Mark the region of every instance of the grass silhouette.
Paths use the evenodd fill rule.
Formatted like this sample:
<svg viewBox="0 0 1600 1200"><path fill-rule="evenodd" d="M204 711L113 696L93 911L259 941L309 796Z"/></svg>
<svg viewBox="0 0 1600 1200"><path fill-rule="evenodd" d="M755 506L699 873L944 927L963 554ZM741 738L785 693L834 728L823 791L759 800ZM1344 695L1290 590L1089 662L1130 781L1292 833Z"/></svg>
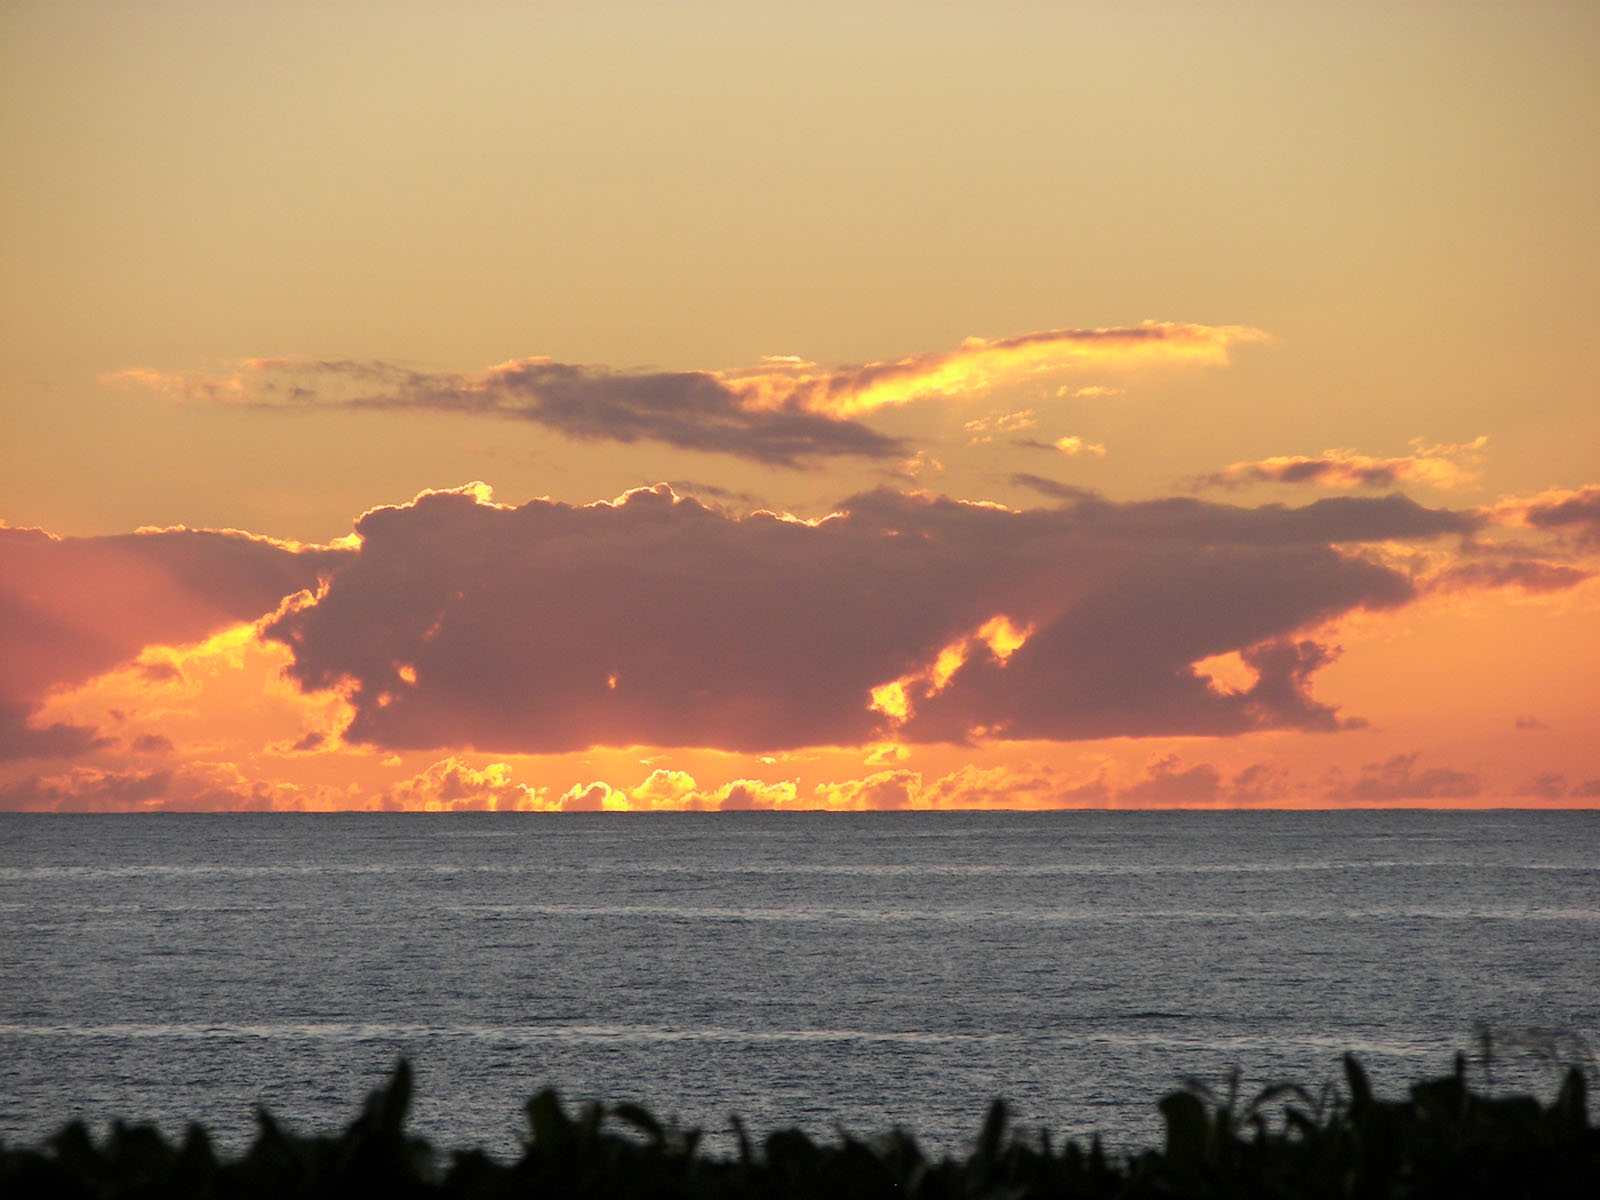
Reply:
<svg viewBox="0 0 1600 1200"><path fill-rule="evenodd" d="M1219 1093L1194 1080L1158 1101L1165 1126L1164 1145L1113 1161L1095 1140L1053 1146L1047 1133L1015 1129L1003 1102L994 1102L968 1156L930 1159L903 1128L864 1141L841 1131L835 1141L822 1143L795 1129L775 1131L757 1143L734 1117L735 1151L723 1156L702 1151L700 1131L661 1121L639 1105L589 1103L569 1113L553 1090L542 1091L526 1104L527 1129L520 1157L503 1163L476 1149L442 1154L404 1129L412 1091L412 1070L403 1059L346 1130L336 1135L303 1136L288 1131L262 1109L257 1134L245 1152L231 1159L217 1155L203 1126L191 1125L181 1142L169 1142L152 1126L115 1123L100 1142L76 1122L36 1148L0 1146L0 1197L90 1198L444 1197L604 1198L608 1200L789 1200L1102 1198L1492 1198L1600 1196L1600 1129L1587 1118L1585 1075L1572 1066L1549 1104L1530 1096L1492 1097L1472 1091L1460 1055L1451 1074L1415 1084L1403 1099L1379 1099L1355 1056L1345 1055L1343 1087L1326 1087L1318 1098L1296 1085L1276 1084L1244 1099L1236 1072Z"/></svg>

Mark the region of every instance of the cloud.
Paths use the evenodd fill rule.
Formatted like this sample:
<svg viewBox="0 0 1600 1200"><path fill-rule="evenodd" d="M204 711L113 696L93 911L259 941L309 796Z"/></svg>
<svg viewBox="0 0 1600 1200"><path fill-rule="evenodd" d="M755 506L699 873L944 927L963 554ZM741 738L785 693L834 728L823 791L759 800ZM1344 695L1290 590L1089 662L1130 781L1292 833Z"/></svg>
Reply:
<svg viewBox="0 0 1600 1200"><path fill-rule="evenodd" d="M477 769L453 756L433 764L412 778L383 791L378 798L378 807L394 810L417 811L506 811L547 809L544 790L514 782L510 765L499 761Z"/></svg>
<svg viewBox="0 0 1600 1200"><path fill-rule="evenodd" d="M1024 472L1011 475L1008 481L1014 486L1020 486L1053 499L1076 502L1101 498L1101 494L1094 489L1063 483L1033 474ZM1051 448L1048 444L1042 443L1036 448Z"/></svg>
<svg viewBox="0 0 1600 1200"><path fill-rule="evenodd" d="M133 811L266 811L309 808L330 809L350 807L348 795L326 788L303 788L284 782L247 779L235 764L202 762L155 770L111 770L80 764L56 775L35 775L0 786L0 811L124 812Z"/></svg>
<svg viewBox="0 0 1600 1200"><path fill-rule="evenodd" d="M1518 795L1534 796L1543 799L1558 799L1567 795L1568 790L1565 776L1558 772L1546 771L1541 773L1533 779L1526 782L1516 791Z"/></svg>
<svg viewBox="0 0 1600 1200"><path fill-rule="evenodd" d="M19 701L0 698L0 762L39 758L71 757L87 753L110 744L110 739L100 736L95 726L53 721L40 727L31 723L38 706Z"/></svg>
<svg viewBox="0 0 1600 1200"><path fill-rule="evenodd" d="M808 522L766 513L729 517L660 487L581 507L540 500L515 508L487 504L468 491L427 493L408 505L375 509L359 521L360 551L341 564L315 599L285 609L263 631L294 655L288 673L305 689L338 689L353 708L345 740L391 749L466 748L497 754L569 751L595 746L709 747L750 752L814 746L1001 738L1067 739L1166 734L1224 735L1269 728L1336 729L1348 722L1308 694L1312 676L1336 651L1300 633L1353 610L1395 608L1415 595L1405 575L1355 552L1360 541L1431 537L1470 528L1475 518L1395 498L1330 498L1302 508L1240 508L1188 500L1120 504L1089 496L1055 509L1025 511L884 490L856 496L829 518ZM1244 689L1219 690L1193 663L1234 651L1256 676ZM907 679L903 714L876 707L873 690ZM955 645L961 654L940 669L940 654Z"/></svg>
<svg viewBox="0 0 1600 1200"><path fill-rule="evenodd" d="M409 409L525 420L575 440L654 441L688 450L730 454L777 466L797 467L816 459L852 456L883 459L907 455L908 445L854 421L807 409L796 400L770 407L752 403L745 387L706 371L633 373L533 358L504 362L477 373L430 373L381 362L280 359L246 360L234 373L220 378L139 371L106 377L109 382L134 384L185 397L257 408L304 411L326 408L367 411Z"/></svg>
<svg viewBox="0 0 1600 1200"><path fill-rule="evenodd" d="M1303 484L1346 490L1357 488L1390 488L1410 483L1441 489L1461 488L1476 483L1481 475L1487 437L1480 437L1469 443L1429 445L1421 439L1412 439L1413 454L1384 458L1360 454L1350 449L1331 449L1316 457L1282 456L1233 463L1220 472L1194 478L1188 485L1195 490L1214 487L1235 487L1264 482Z"/></svg>
<svg viewBox="0 0 1600 1200"><path fill-rule="evenodd" d="M1379 803L1395 801L1433 799L1468 799L1478 796L1482 790L1478 776L1473 773L1438 767L1416 770L1419 753L1397 754L1381 764L1369 764L1363 767L1359 776L1352 781L1337 769L1330 773L1327 799L1343 803Z"/></svg>
<svg viewBox="0 0 1600 1200"><path fill-rule="evenodd" d="M1534 593L1543 593L1567 590L1591 578L1592 572L1572 566L1525 558L1509 558L1497 560L1479 560L1460 563L1445 568L1428 579L1427 585L1431 590L1450 591L1511 587Z"/></svg>
<svg viewBox="0 0 1600 1200"><path fill-rule="evenodd" d="M738 511L748 511L753 509L767 507L760 496L753 492L726 488L715 484L692 480L668 480L667 484L676 494L692 496L713 507L721 507Z"/></svg>
<svg viewBox="0 0 1600 1200"><path fill-rule="evenodd" d="M1590 485L1576 490L1551 490L1526 502L1513 502L1508 512L1521 523L1541 530L1572 533L1581 545L1600 548L1600 485Z"/></svg>
<svg viewBox="0 0 1600 1200"><path fill-rule="evenodd" d="M88 768L77 768L53 777L33 776L0 787L0 811L136 811L160 806L173 777L171 770L114 772Z"/></svg>
<svg viewBox="0 0 1600 1200"><path fill-rule="evenodd" d="M769 358L757 367L738 370L624 371L598 365L561 363L545 357L514 359L474 373L431 372L382 361L261 358L245 360L219 375L130 368L102 377L106 383L138 387L189 400L273 409L416 409L527 420L573 439L657 442L692 450L727 453L789 468L838 455L904 459L909 447L858 422L857 418L882 408L929 398L967 396L1013 380L1081 368L1227 364L1231 345L1269 340L1266 334L1244 327L1150 322L1130 327L1050 330L997 339L969 338L954 350L852 365L822 367L788 356Z"/></svg>
<svg viewBox="0 0 1600 1200"><path fill-rule="evenodd" d="M688 772L658 768L633 788L619 788L602 781L576 784L563 795L558 806L563 811L652 811L719 810L728 811L796 808L796 784L792 781L769 782L743 778L731 781L715 788L703 788Z"/></svg>
<svg viewBox="0 0 1600 1200"><path fill-rule="evenodd" d="M1019 432L1033 427L1037 424L1035 410L1027 409L1009 413L997 414L965 422L963 428L968 437L968 443L973 445L991 443L997 434Z"/></svg>
<svg viewBox="0 0 1600 1200"><path fill-rule="evenodd" d="M772 783L755 780L741 779L719 788L715 796L716 807L723 811L795 808L797 799L797 787L791 780Z"/></svg>
<svg viewBox="0 0 1600 1200"><path fill-rule="evenodd" d="M1099 457L1106 457L1108 448L1103 444L1087 442L1084 438L1076 435L1067 435L1048 442L1031 438L1015 439L1014 444L1022 448L1052 451L1070 457L1076 457L1081 454L1086 453Z"/></svg>
<svg viewBox="0 0 1600 1200"><path fill-rule="evenodd" d="M941 461L920 450L902 462L894 469L885 473L890 476L910 481L914 481L930 474L936 475L944 473L945 467Z"/></svg>
<svg viewBox="0 0 1600 1200"><path fill-rule="evenodd" d="M237 533L173 529L107 537L57 538L36 530L0 529L0 701L14 703L39 699L52 687L79 683L134 658L148 644L193 642L230 625L272 612L286 595L316 586L318 576L350 553L322 547L300 547Z"/></svg>
<svg viewBox="0 0 1600 1200"><path fill-rule="evenodd" d="M1176 755L1170 755L1150 765L1146 779L1116 792L1116 799L1119 804L1134 807L1204 806L1217 803L1222 787L1220 771L1210 764L1204 763L1181 769Z"/></svg>
<svg viewBox="0 0 1600 1200"><path fill-rule="evenodd" d="M997 339L969 338L953 351L918 354L897 360L823 369L806 364L726 374L729 384L766 407L798 401L805 409L842 416L856 415L933 396L958 396L982 392L1007 381L1085 368L1192 365L1224 366L1234 344L1270 342L1270 335L1248 327L1148 321L1136 326L1047 330Z"/></svg>
<svg viewBox="0 0 1600 1200"><path fill-rule="evenodd" d="M339 691L305 692L281 673L292 657L281 644L259 640L255 622L245 621L188 645L149 645L133 661L114 667L79 685L54 688L34 713L33 723L68 722L116 732L118 738L105 744L91 761L99 765L149 766L137 756L170 755L184 761L218 757L260 765L261 754L279 759L340 752L337 733L350 719Z"/></svg>

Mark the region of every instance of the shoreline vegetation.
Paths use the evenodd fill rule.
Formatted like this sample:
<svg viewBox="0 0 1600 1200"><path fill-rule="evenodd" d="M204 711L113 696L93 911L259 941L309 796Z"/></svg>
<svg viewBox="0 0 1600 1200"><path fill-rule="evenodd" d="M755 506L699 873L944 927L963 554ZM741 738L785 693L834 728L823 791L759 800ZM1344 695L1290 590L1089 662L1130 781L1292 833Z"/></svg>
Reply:
<svg viewBox="0 0 1600 1200"><path fill-rule="evenodd" d="M1379 1099L1355 1056L1345 1055L1343 1087L1325 1086L1318 1096L1294 1084L1274 1084L1245 1099L1234 1076L1220 1094L1191 1079L1157 1103L1166 1129L1162 1147L1116 1157L1104 1152L1098 1140L1054 1142L1046 1131L1016 1128L1003 1102L995 1100L968 1156L929 1158L904 1128L864 1139L842 1130L829 1142L787 1128L755 1140L735 1116L736 1150L723 1156L701 1149L701 1131L662 1121L638 1105L588 1103L572 1114L549 1089L528 1100L522 1154L504 1162L475 1149L442 1152L404 1130L412 1092L412 1069L403 1059L344 1132L330 1136L293 1134L262 1109L254 1142L239 1156L218 1155L204 1127L194 1123L177 1143L150 1126L116 1122L100 1140L77 1122L33 1148L0 1144L0 1196L60 1198L450 1197L647 1198L698 1200L913 1197L921 1200L1206 1197L1354 1198L1590 1196L1600 1194L1600 1128L1589 1120L1584 1071L1570 1066L1553 1099L1489 1096L1470 1087L1462 1055L1451 1074L1417 1083L1400 1099Z"/></svg>

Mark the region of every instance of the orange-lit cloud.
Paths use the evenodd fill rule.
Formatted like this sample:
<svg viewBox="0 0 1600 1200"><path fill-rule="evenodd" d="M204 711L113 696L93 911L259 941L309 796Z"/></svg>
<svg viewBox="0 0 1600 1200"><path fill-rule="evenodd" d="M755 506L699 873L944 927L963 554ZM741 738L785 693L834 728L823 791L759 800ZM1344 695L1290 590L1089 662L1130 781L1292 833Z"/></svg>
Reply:
<svg viewBox="0 0 1600 1200"><path fill-rule="evenodd" d="M1017 432L1034 427L1037 423L1035 410L1027 409L1009 413L998 414L965 422L963 428L968 437L969 444L986 444L992 442L996 435Z"/></svg>
<svg viewBox="0 0 1600 1200"><path fill-rule="evenodd" d="M634 787L616 787L602 781L575 784L563 794L556 806L563 811L725 811L809 807L798 800L796 783L790 780L771 782L741 777L716 786L703 787L688 771L657 769Z"/></svg>
<svg viewBox="0 0 1600 1200"><path fill-rule="evenodd" d="M1459 489L1476 483L1481 476L1488 438L1482 436L1469 443L1429 445L1421 439L1412 439L1412 454L1385 458L1361 454L1349 449L1331 449L1318 456L1282 456L1233 463L1222 471L1190 481L1193 488L1232 487L1265 482L1305 484L1344 490L1366 487L1377 488L1413 484L1439 489Z"/></svg>
<svg viewBox="0 0 1600 1200"><path fill-rule="evenodd" d="M225 762L178 763L153 769L110 769L89 765L75 765L61 771L30 776L0 786L0 811L78 811L85 812L174 811L243 811L330 810L358 807L345 792L329 787L309 787L247 775L236 764Z"/></svg>
<svg viewBox="0 0 1600 1200"><path fill-rule="evenodd" d="M1593 572L1573 565L1523 557L1500 556L1453 563L1426 579L1427 586L1433 589L1447 591L1476 591L1488 588L1510 587L1533 593L1566 591L1592 577Z"/></svg>
<svg viewBox="0 0 1600 1200"><path fill-rule="evenodd" d="M969 396L1017 380L1074 370L1226 365L1233 345L1269 340L1266 334L1248 327L1149 322L1136 326L1045 331L998 339L969 338L954 350L845 366L823 367L784 355L747 369L662 372L620 371L605 366L566 364L542 357L514 359L475 373L430 372L381 361L250 358L219 374L129 368L104 376L104 382L146 389L181 399L264 408L420 409L525 419L573 438L660 442L684 448L732 454L786 467L835 456L905 457L907 446L862 424L857 419L878 409L930 398Z"/></svg>
<svg viewBox="0 0 1600 1200"><path fill-rule="evenodd" d="M1301 507L1220 505L1188 497L1130 503L1063 488L1056 507L1028 510L883 489L851 497L822 519L716 510L657 486L591 505L497 503L480 483L370 510L340 547L297 547L236 534L161 529L117 538L56 539L39 531L2 529L0 680L0 807L58 809L675 810L1422 804L1589 803L1593 771L1572 747L1572 700L1524 691L1506 700L1498 767L1464 758L1451 742L1379 731L1326 740L1361 750L1267 758L1240 734L1359 730L1374 692L1351 691L1334 644L1498 606L1589 612L1593 564L1582 555L1586 489L1470 510L1430 509L1400 496L1326 498ZM1017 761L1062 741L1077 742L1075 769ZM1141 768L1126 750L1126 738L1157 739ZM1337 677L1349 714L1314 693Z"/></svg>
<svg viewBox="0 0 1600 1200"><path fill-rule="evenodd" d="M94 726L60 716L43 716L40 704L51 689L76 685L135 657L148 645L191 642L235 623L271 612L285 595L310 586L347 551L320 547L295 547L243 534L175 529L99 538L57 538L41 531L0 527L0 760L84 755L105 743Z"/></svg>
<svg viewBox="0 0 1600 1200"><path fill-rule="evenodd" d="M372 510L359 521L360 550L333 573L324 592L266 624L265 635L293 653L289 673L306 690L337 689L353 705L347 740L392 749L474 749L491 753L553 753L599 745L700 746L747 752L880 742L888 729L910 742L1232 733L1265 728L1338 728L1345 722L1306 690L1331 651L1296 634L1353 610L1395 608L1416 595L1406 575L1354 551L1361 542L1432 538L1476 528L1476 515L1424 508L1399 497L1329 499L1298 509L1247 509L1188 500L1119 504L1093 497L1035 512L883 491L856 496L828 519L807 523L760 512L735 518L659 489L635 491L617 502L576 507L543 500L508 509L460 492L426 494L410 505ZM1219 691L1193 664L1236 651L1257 675L1246 692Z"/></svg>
<svg viewBox="0 0 1600 1200"><path fill-rule="evenodd" d="M943 647L919 669L869 689L869 708L883 715L896 730L911 717L914 705L920 700L931 698L944 691L959 670L964 666L975 647L981 645L996 664L1003 667L1015 651L1025 644L1032 631L1032 627L1019 628L1003 613L990 618L971 633L957 638Z"/></svg>
<svg viewBox="0 0 1600 1200"><path fill-rule="evenodd" d="M1025 448L1051 450L1069 457L1075 457L1085 454L1103 458L1109 453L1105 444L1093 443L1078 435L1066 435L1049 442L1033 439L1018 439L1016 444Z"/></svg>
<svg viewBox="0 0 1600 1200"><path fill-rule="evenodd" d="M1579 489L1552 489L1528 499L1508 498L1496 505L1493 511L1496 518L1503 523L1568 536L1577 547L1584 550L1600 549L1600 485L1590 485Z"/></svg>
<svg viewBox="0 0 1600 1200"><path fill-rule="evenodd" d="M406 811L539 811L555 807L547 801L547 790L515 782L511 766L501 761L476 769L468 763L451 757L436 762L417 775L383 791L378 798L378 807Z"/></svg>
<svg viewBox="0 0 1600 1200"><path fill-rule="evenodd" d="M1090 329L1056 329L997 339L969 338L953 351L915 355L893 361L823 369L805 363L770 363L762 368L722 375L730 387L756 407L778 409L797 403L805 409L847 418L932 396L959 396L986 391L1004 382L1032 376L1045 376L1071 369L1179 365L1226 366L1232 345L1271 340L1263 331L1239 326L1212 326L1167 322L1147 322L1136 326Z"/></svg>
<svg viewBox="0 0 1600 1200"><path fill-rule="evenodd" d="M39 720L80 722L107 735L105 740L147 755L179 752L186 758L252 759L263 756L298 757L342 749L339 734L354 713L338 688L306 693L283 674L293 658L281 644L260 639L257 624L245 621L193 644L147 646L135 659L75 687L55 689L38 707ZM306 593L279 606L281 612L310 596Z"/></svg>

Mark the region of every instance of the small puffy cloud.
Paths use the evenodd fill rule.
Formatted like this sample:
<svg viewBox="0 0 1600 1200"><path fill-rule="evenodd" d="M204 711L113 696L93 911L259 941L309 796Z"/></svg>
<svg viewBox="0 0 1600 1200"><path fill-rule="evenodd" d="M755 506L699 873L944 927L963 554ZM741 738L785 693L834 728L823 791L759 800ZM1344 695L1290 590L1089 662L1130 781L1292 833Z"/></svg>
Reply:
<svg viewBox="0 0 1600 1200"><path fill-rule="evenodd" d="M816 785L813 791L814 806L834 810L892 810L912 807L921 789L922 777L920 773L906 770L882 771L860 779Z"/></svg>
<svg viewBox="0 0 1600 1200"><path fill-rule="evenodd" d="M1082 453L1086 453L1103 458L1107 453L1106 447L1102 444L1088 442L1076 435L1070 435L1056 439L1052 444L1054 449L1069 457L1074 457Z"/></svg>
<svg viewBox="0 0 1600 1200"><path fill-rule="evenodd" d="M1195 490L1213 487L1233 487L1268 482L1309 485L1344 490L1359 488L1386 488L1414 484L1440 489L1456 489L1476 484L1481 476L1488 438L1480 437L1469 443L1427 445L1422 439L1411 439L1412 454L1393 457L1375 457L1347 449L1331 449L1318 456L1282 456L1233 463L1220 472L1192 479L1191 486Z"/></svg>
<svg viewBox="0 0 1600 1200"><path fill-rule="evenodd" d="M746 778L731 781L714 788L703 788L689 772L661 768L654 771L641 782L631 787L618 787L603 781L574 784L561 798L558 805L561 811L654 811L783 809L796 807L796 785L794 781L769 782Z"/></svg>
<svg viewBox="0 0 1600 1200"><path fill-rule="evenodd" d="M709 807L714 807L724 811L795 808L797 803L797 787L793 781L783 781L772 783L748 779L740 779L723 786L711 794Z"/></svg>
<svg viewBox="0 0 1600 1200"><path fill-rule="evenodd" d="M1537 716L1520 714L1515 719L1515 728L1520 731L1549 730L1549 725Z"/></svg>
<svg viewBox="0 0 1600 1200"><path fill-rule="evenodd" d="M1033 427L1036 423L1036 410L1028 409L1009 413L997 414L966 422L963 427L970 444L990 444L996 435L1019 432Z"/></svg>
<svg viewBox="0 0 1600 1200"><path fill-rule="evenodd" d="M693 775L685 771L658 767L643 781L628 792L629 807L637 809L680 809L690 805L691 800L698 800L698 785Z"/></svg>
<svg viewBox="0 0 1600 1200"><path fill-rule="evenodd" d="M453 756L433 764L412 778L385 790L379 798L379 807L410 811L501 811L534 810L546 808L543 790L515 782L509 764L498 762L477 769Z"/></svg>
<svg viewBox="0 0 1600 1200"><path fill-rule="evenodd" d="M626 807L626 795L613 789L601 780L585 784L575 784L561 797L557 807L563 812L601 812Z"/></svg>
<svg viewBox="0 0 1600 1200"><path fill-rule="evenodd" d="M942 462L923 451L919 451L900 463L897 469L889 473L894 477L910 480L918 480L925 476L942 474L946 468Z"/></svg>

